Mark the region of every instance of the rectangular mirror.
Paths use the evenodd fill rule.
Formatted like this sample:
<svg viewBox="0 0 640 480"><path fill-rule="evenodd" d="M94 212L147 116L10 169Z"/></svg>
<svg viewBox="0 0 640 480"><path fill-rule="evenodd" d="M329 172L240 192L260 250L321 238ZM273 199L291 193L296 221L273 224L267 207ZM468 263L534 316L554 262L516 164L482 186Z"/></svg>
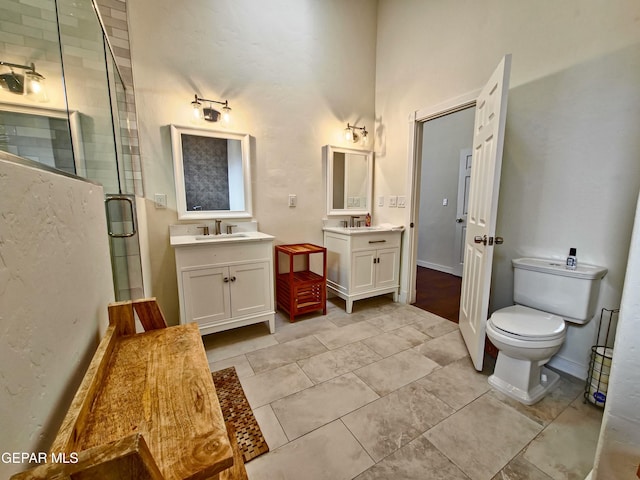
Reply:
<svg viewBox="0 0 640 480"><path fill-rule="evenodd" d="M372 206L372 188L373 152L327 145L325 149L327 200L327 215L364 215L371 212Z"/></svg>
<svg viewBox="0 0 640 480"><path fill-rule="evenodd" d="M173 154L178 219L248 218L252 216L251 209L250 144L249 134L234 133L171 125L172 150Z"/></svg>

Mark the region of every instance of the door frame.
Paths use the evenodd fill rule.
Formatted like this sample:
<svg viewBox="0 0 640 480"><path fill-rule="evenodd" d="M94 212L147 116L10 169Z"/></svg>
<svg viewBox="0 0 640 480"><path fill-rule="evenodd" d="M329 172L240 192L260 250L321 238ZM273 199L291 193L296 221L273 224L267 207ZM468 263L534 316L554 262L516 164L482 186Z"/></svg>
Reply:
<svg viewBox="0 0 640 480"><path fill-rule="evenodd" d="M406 267L402 273L401 284L401 301L410 304L416 302L416 275L418 236L418 215L420 195L421 152L422 126L428 121L472 107L476 106L476 100L482 89L478 89L448 100L430 107L416 110L409 115L409 128L408 151L409 155L407 185L409 186L406 222L407 227L405 241L405 248L403 248L403 263Z"/></svg>

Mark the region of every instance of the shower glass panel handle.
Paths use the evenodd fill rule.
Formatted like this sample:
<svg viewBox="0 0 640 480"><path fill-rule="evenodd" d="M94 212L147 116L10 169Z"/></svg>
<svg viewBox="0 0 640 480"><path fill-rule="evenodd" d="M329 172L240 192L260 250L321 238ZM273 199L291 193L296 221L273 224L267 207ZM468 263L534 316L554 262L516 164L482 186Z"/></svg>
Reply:
<svg viewBox="0 0 640 480"><path fill-rule="evenodd" d="M108 232L109 236L115 238L125 238L132 237L137 234L136 225L136 218L133 200L130 196L120 195L111 195L105 200L107 216ZM120 202L124 202L128 207L128 211L123 206Z"/></svg>

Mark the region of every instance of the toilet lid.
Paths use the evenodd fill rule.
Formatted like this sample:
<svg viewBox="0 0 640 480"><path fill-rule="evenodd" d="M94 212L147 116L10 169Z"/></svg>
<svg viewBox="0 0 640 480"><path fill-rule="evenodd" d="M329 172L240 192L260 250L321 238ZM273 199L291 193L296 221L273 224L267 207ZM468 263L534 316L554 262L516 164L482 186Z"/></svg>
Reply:
<svg viewBox="0 0 640 480"><path fill-rule="evenodd" d="M507 333L513 334L525 337L532 337L537 338L561 335L565 329L565 322L561 317L551 314L519 305L504 308L497 311L492 314L491 319L493 326Z"/></svg>

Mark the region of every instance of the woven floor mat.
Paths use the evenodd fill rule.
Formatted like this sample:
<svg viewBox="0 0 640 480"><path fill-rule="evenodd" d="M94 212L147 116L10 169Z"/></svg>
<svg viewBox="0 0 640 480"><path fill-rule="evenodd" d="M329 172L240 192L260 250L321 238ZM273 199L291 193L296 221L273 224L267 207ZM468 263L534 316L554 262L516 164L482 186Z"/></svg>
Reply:
<svg viewBox="0 0 640 480"><path fill-rule="evenodd" d="M235 428L238 444L246 462L260 455L270 451L247 400L234 367L231 367L211 373L225 422L231 422Z"/></svg>

